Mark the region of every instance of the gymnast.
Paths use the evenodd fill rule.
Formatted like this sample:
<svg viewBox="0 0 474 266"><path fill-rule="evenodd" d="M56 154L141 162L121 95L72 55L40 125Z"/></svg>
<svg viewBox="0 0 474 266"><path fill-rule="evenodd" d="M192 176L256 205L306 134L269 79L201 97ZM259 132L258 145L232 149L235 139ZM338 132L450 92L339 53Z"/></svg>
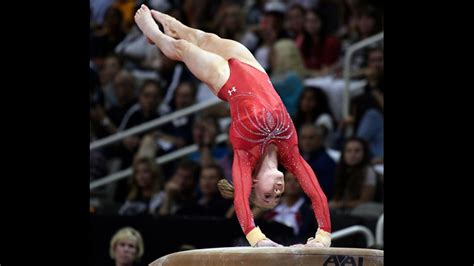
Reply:
<svg viewBox="0 0 474 266"><path fill-rule="evenodd" d="M293 173L312 202L312 207L319 226L314 237L309 238L304 247L331 247L331 226L327 199L320 187L314 172L300 154L298 147L297 134L291 119L279 96L274 89L266 72L246 47L236 41L220 38L219 36L186 26L171 16L151 9L143 4L137 11L134 18L136 23L149 42L155 45L170 59L184 62L188 68L196 77L207 85L217 97L229 103L232 122L228 133L234 150L232 170L232 179L233 187L228 183L219 183L221 192L233 194L236 215L249 244L254 247L281 246L268 238L255 225L249 201L262 208L272 208L276 206L284 190L284 182L283 173L278 170L278 163L282 164L289 172ZM163 27L163 33L155 21L156 19Z"/></svg>

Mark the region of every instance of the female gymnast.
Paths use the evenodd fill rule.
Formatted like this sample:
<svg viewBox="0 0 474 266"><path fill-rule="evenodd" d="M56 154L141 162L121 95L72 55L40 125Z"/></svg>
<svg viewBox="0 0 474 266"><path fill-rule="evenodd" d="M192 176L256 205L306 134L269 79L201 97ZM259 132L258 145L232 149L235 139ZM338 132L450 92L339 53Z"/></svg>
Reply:
<svg viewBox="0 0 474 266"><path fill-rule="evenodd" d="M232 170L232 179L234 187L234 205L238 220L251 246L259 247L266 246L282 246L267 238L255 224L249 203L250 199L255 205L270 209L276 206L284 189L283 173L278 170L278 163L282 164L287 170L295 175L305 192L311 200L314 213L318 223L318 229L314 238L309 238L304 247L329 247L331 243L331 225L327 200L313 171L300 154L298 147L297 134L291 118L271 83L268 75L246 47L235 41L221 38L216 35L188 27L169 15L150 9L143 4L135 13L135 21L150 43L154 44L170 59L184 62L188 68L198 79L207 84L214 94L229 103L232 122L229 131L229 137L233 146L234 154ZM154 18L164 27L162 33Z"/></svg>

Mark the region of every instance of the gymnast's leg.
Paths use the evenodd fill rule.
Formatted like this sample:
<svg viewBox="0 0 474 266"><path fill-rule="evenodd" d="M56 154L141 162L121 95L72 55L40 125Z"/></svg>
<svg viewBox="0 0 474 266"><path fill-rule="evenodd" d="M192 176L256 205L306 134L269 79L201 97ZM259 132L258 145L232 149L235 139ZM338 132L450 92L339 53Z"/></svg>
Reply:
<svg viewBox="0 0 474 266"><path fill-rule="evenodd" d="M221 38L218 35L189 27L183 24L171 16L168 15L155 10L151 10L152 16L162 24L164 29L165 34L177 39L181 39L186 40L207 51L219 55L225 59L235 58L252 66L264 72L265 71L252 54L245 46L240 43L233 40Z"/></svg>
<svg viewBox="0 0 474 266"><path fill-rule="evenodd" d="M152 17L149 9L144 5L135 13L135 21L146 37L150 40L170 59L184 62L191 72L200 80L208 85L213 91L217 95L219 89L223 86L230 76L230 70L227 61L222 57L216 54L202 49L191 42L181 39L177 40L161 32L158 26Z"/></svg>

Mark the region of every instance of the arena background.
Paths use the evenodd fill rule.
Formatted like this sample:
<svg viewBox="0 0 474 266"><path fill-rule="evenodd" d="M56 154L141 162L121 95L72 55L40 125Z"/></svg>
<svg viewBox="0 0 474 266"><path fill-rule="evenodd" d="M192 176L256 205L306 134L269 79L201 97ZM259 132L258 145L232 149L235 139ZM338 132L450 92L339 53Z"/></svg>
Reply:
<svg viewBox="0 0 474 266"><path fill-rule="evenodd" d="M360 201L349 208L338 208L336 203L331 206L332 229L336 231L354 225L365 225L375 236L377 223L383 213L383 146L384 142L383 79L383 38L368 45L354 53L349 64L350 77L347 95L344 80L344 58L350 46L383 33L383 1L316 0L286 1L162 1L90 0L90 206L89 257L90 265L114 265L109 255L109 244L114 233L122 227L131 226L143 235L145 250L143 257L136 265L146 265L160 256L185 249L247 245L236 219L232 214L231 203L217 196L209 203L201 199L217 191L214 183L200 180L201 171L209 162L203 153L210 152L210 159L222 169L221 178L230 178L231 152L226 142L229 113L226 105L219 102L183 65L168 60L153 46L148 44L132 21L134 12L141 3L179 18L185 24L244 43L266 69L299 130L304 123L312 124L299 133L302 154L314 170L329 200L335 203L339 193ZM256 212L256 222L270 238L283 244L303 242L314 233L317 225L304 203L298 213L299 224L278 221L276 212ZM365 160L353 168L362 174L354 175L340 160L345 141L351 137L359 137L367 147ZM143 196L139 185L134 198L132 176L139 176L138 172L152 175L151 196ZM332 241L335 247L367 247L365 238L358 234ZM206 108L191 111L186 115L155 127L156 122L197 106ZM165 197L171 197L175 201L167 209L162 205ZM137 134L119 138L121 134L145 127ZM171 182L178 185L178 189L167 188ZM383 242L371 247L383 249Z"/></svg>

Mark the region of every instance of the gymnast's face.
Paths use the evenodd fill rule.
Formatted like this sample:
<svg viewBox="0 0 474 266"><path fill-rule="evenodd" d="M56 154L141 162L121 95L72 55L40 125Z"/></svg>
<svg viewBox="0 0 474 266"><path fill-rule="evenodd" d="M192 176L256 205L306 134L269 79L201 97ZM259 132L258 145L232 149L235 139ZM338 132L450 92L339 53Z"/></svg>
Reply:
<svg viewBox="0 0 474 266"><path fill-rule="evenodd" d="M282 172L275 169L270 169L262 173L259 173L253 180L253 186L255 194L254 203L258 206L266 208L274 208L279 202L280 198L284 191L285 187L284 176Z"/></svg>

